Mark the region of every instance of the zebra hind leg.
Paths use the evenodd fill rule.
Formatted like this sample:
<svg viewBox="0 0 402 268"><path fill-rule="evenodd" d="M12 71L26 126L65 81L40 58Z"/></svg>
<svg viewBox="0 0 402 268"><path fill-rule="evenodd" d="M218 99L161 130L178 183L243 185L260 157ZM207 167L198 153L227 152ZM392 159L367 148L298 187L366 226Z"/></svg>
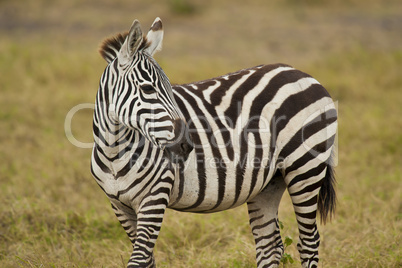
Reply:
<svg viewBox="0 0 402 268"><path fill-rule="evenodd" d="M280 173L276 173L280 176L273 177L265 189L253 199L247 203L250 223L256 246L256 255L257 267L278 267L283 253L284 249L280 234L278 219L278 207L284 191L286 189L286 185Z"/></svg>
<svg viewBox="0 0 402 268"><path fill-rule="evenodd" d="M285 176L285 181L288 185L288 189L294 208L299 231L299 241L297 245L301 261L303 267L318 267L319 256L318 255L318 249L320 242L320 236L317 228L316 219L318 203L318 195L320 191L320 195L324 194L320 190L323 183L328 183L324 180L332 180L327 175L330 168L326 163L322 163L315 167L307 171L301 166L300 171L297 169ZM333 186L331 182L331 189Z"/></svg>

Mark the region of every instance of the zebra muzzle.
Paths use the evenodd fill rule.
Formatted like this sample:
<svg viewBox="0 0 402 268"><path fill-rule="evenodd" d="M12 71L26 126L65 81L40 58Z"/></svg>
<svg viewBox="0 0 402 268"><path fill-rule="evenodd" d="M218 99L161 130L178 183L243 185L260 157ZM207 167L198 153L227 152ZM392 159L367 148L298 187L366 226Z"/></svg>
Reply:
<svg viewBox="0 0 402 268"><path fill-rule="evenodd" d="M193 146L191 138L189 134L188 127L184 121L180 119L176 119L174 122L174 130L175 138L174 142L170 143L165 146L165 154L173 163L177 163L181 161L186 161L190 153L193 149Z"/></svg>

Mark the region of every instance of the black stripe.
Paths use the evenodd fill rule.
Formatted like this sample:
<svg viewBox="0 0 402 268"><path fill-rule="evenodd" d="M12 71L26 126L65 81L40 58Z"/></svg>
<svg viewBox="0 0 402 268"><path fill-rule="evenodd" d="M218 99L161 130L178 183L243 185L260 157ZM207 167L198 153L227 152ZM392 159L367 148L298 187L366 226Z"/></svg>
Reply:
<svg viewBox="0 0 402 268"><path fill-rule="evenodd" d="M293 152L306 140L314 134L318 132L323 129L337 120L336 113L335 109L330 109L324 113L320 114L306 125L299 130L295 134L287 143L282 149L279 155L278 159L284 159ZM328 145L332 145L332 140L328 139Z"/></svg>
<svg viewBox="0 0 402 268"><path fill-rule="evenodd" d="M155 164L151 166L154 168L149 168L146 172L142 177L138 179L143 187L139 190L131 200L134 201L138 196L142 194L142 193L150 184L156 182L153 180L153 176L147 180L145 184L141 183L151 172L151 170L154 175L161 170L163 165L165 164L165 160L162 158L158 157L155 159L157 159L161 160L157 163L153 163ZM160 174L164 174L166 171L167 170L163 170ZM159 157L161 154L159 150L158 150L159 151L157 154Z"/></svg>
<svg viewBox="0 0 402 268"><path fill-rule="evenodd" d="M302 156L300 157L295 161L288 167L285 170L285 174L287 174L297 169L305 164L309 161L315 158L317 153L321 153L326 151L328 148L328 146L332 145L334 141L335 137L335 135L333 135L333 136L326 140L316 145L307 152Z"/></svg>
<svg viewBox="0 0 402 268"><path fill-rule="evenodd" d="M141 78L142 78L146 81L153 81L149 75L147 71L143 70L140 66L138 69L138 70L140 74Z"/></svg>
<svg viewBox="0 0 402 268"><path fill-rule="evenodd" d="M278 136L280 132L284 129L291 118L308 106L313 103L325 97L329 96L325 89L319 84L312 84L311 86L304 90L288 97L282 104L275 112L273 118L280 118L284 116L285 120L279 120L275 127L276 131L274 135Z"/></svg>
<svg viewBox="0 0 402 268"><path fill-rule="evenodd" d="M235 194L234 201L231 206L235 205L239 198L243 185L245 170L247 164L246 164L248 156L247 152L248 150L247 141L245 137L245 135L241 135L239 145L240 143L240 158L238 163L236 167L235 189Z"/></svg>
<svg viewBox="0 0 402 268"><path fill-rule="evenodd" d="M326 168L327 164L328 163L322 162L317 166L304 173L300 174L296 176L290 181L288 185L288 189L290 188L297 183L310 178L318 175ZM293 195L298 195L307 192L308 192L304 187L300 192L294 192L290 193L291 197Z"/></svg>
<svg viewBox="0 0 402 268"><path fill-rule="evenodd" d="M96 150L95 149L93 153L94 159L99 168L104 172L110 174L112 173L110 169L105 165L99 157L98 155L98 151Z"/></svg>
<svg viewBox="0 0 402 268"><path fill-rule="evenodd" d="M189 207L182 209L185 210L189 210L197 207L201 204L205 197L206 185L206 171L204 157L204 153L199 135L196 131L196 128L193 120L191 120L190 116L187 111L187 109L181 111L185 114L185 116L189 128L191 131L191 137L194 145L194 149L197 163L197 171L199 182L199 190L197 200L194 204ZM198 105L197 104L192 97L187 95L182 89L180 93L189 103L189 104L195 111L197 115L202 115L201 110L197 109ZM177 97L176 101L180 108L185 106L181 99ZM203 125L203 129L207 129L207 125Z"/></svg>
<svg viewBox="0 0 402 268"><path fill-rule="evenodd" d="M249 91L252 90L267 73L280 67L290 67L286 65L267 65L257 70L240 85L236 90L231 97L231 104L229 107L224 113L227 118L231 118L232 120L238 118L242 110L242 106L244 102L244 98ZM262 94L253 100L253 104L260 102L263 106L271 100L267 94ZM277 81L273 79L269 82L268 86L272 93L275 89L280 89L272 81ZM262 106L261 109L258 109L258 115L261 115ZM234 83L232 82L226 86L228 88ZM235 75L236 81L242 77L238 77ZM254 117L251 113L249 117ZM282 82L288 83L288 80ZM252 107L251 111L255 111ZM242 76L246 74L244 73ZM224 83L224 81L221 82ZM236 123L236 121L233 122Z"/></svg>
<svg viewBox="0 0 402 268"><path fill-rule="evenodd" d="M180 200L183 196L184 190L184 163L185 162L181 161L176 165L180 165L178 166L179 178L179 186L178 190L179 190L176 200L170 205L170 207L174 207Z"/></svg>
<svg viewBox="0 0 402 268"><path fill-rule="evenodd" d="M248 122L247 127L248 130L253 130L253 132L249 132L254 134L254 140L255 154L253 159L252 160L252 165L253 171L252 173L250 186L249 193L246 199L247 200L248 200L254 190L255 187L258 179L258 173L262 166L263 155L262 142L259 132L258 133L259 127L259 118L254 118ZM245 132L244 135L246 135Z"/></svg>
<svg viewBox="0 0 402 268"><path fill-rule="evenodd" d="M129 172L140 156L141 155L144 148L144 146L138 146L135 150L130 159L123 168L119 170L115 176L116 180L117 179L124 176ZM115 158L123 155L125 152L131 150L127 147L132 147L133 145L131 142L130 145L119 152L119 154L115 156Z"/></svg>

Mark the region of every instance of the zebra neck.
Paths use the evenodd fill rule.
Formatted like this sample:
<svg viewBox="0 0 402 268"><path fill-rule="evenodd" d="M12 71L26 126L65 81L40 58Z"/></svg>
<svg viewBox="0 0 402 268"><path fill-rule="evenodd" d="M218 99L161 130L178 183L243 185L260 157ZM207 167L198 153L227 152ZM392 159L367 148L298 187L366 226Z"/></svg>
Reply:
<svg viewBox="0 0 402 268"><path fill-rule="evenodd" d="M142 140L142 135L137 131L126 127L121 124L112 128L113 126L104 132L105 144L106 145L104 149L105 154L110 158L114 160L120 159L122 158L133 149L141 144Z"/></svg>
<svg viewBox="0 0 402 268"><path fill-rule="evenodd" d="M164 158L163 151L156 147L150 142L138 131L122 127L118 131L113 133L109 132L106 134L108 146L104 148L97 148L108 161L107 165L113 175L115 180L124 179L128 177L135 178L140 174L147 174L147 178L153 178L154 174L156 174L167 168L172 168L168 164L169 162Z"/></svg>

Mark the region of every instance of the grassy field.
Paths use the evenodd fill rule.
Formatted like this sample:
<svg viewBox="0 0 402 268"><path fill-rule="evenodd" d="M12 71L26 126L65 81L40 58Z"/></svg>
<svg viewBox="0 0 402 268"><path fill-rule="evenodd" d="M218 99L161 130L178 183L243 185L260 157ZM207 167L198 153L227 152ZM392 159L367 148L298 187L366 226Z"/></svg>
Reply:
<svg viewBox="0 0 402 268"><path fill-rule="evenodd" d="M96 51L103 37L128 29L133 19L138 18L146 30L156 16L162 17L165 29L164 49L156 57L173 83L195 81L263 63L287 63L312 75L324 85L337 102L339 111L337 183L338 201L337 214L331 223L319 227L321 235L320 267L402 267L402 261L402 113L402 3L398 1L378 1L338 0L326 5L319 1L248 1L165 1L88 1L20 1L2 0L0 7L0 267L124 267L131 252L130 242L114 215L106 198L89 173L90 149L79 148L70 143L65 134L64 124L67 113L78 104L94 102L99 78L106 64ZM232 210L208 215L197 215L168 211L156 247L156 260L159 267L255 267L254 242L249 228L246 206ZM300 267L296 248L297 228L289 197L286 193L281 204L279 216L284 225L281 235L292 237L295 242L285 250L297 261L285 267ZM86 109L76 114L72 121L72 132L77 141L92 142L92 110Z"/></svg>

